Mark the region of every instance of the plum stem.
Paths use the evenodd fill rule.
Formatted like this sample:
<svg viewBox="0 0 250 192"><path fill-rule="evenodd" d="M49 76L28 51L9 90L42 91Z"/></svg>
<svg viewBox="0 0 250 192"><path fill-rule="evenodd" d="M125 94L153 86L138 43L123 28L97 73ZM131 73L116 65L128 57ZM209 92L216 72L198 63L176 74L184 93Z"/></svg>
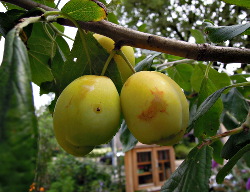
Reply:
<svg viewBox="0 0 250 192"><path fill-rule="evenodd" d="M105 76L104 75L110 62L116 53L116 50L112 50L108 58L105 63L101 73L101 76Z"/></svg>
<svg viewBox="0 0 250 192"><path fill-rule="evenodd" d="M122 56L123 60L124 59L128 66L134 74L135 73L136 73L135 69L134 68L130 62L127 58L126 55L121 51L123 50L117 50L119 55Z"/></svg>
<svg viewBox="0 0 250 192"><path fill-rule="evenodd" d="M218 140L222 138L223 137L229 136L232 135L237 134L243 131L245 132L249 132L250 128L250 110L249 108L248 114L244 123L241 124L241 126L231 130L225 132L211 137L204 140L203 141L201 144L199 144L197 148L200 149L204 146L209 145Z"/></svg>

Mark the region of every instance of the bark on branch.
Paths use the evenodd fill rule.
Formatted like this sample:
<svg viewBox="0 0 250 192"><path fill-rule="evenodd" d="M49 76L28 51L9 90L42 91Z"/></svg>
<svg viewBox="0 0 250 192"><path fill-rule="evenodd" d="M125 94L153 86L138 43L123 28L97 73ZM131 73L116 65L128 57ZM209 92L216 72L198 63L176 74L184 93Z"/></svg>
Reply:
<svg viewBox="0 0 250 192"><path fill-rule="evenodd" d="M101 34L111 38L120 46L127 45L139 48L151 50L161 52L186 58L201 61L217 61L225 63L250 63L250 49L241 48L237 48L217 46L213 46L209 44L196 44L178 40L168 38L140 32L135 30L130 29L110 22L105 20L97 22L79 22L80 26L85 30L86 30ZM28 10L33 8L38 7L42 8L48 11L54 11L55 9L46 6L32 1L33 0L2 0L5 2L11 3L21 7ZM59 19L58 22L59 23L66 26L75 26L69 20L63 19Z"/></svg>

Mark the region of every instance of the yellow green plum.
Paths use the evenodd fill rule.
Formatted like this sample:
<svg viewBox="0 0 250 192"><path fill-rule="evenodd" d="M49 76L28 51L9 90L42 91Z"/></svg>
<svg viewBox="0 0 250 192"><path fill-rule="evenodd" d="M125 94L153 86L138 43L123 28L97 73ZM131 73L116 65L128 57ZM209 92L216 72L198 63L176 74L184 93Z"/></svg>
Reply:
<svg viewBox="0 0 250 192"><path fill-rule="evenodd" d="M182 138L188 125L189 113L189 108L187 100L182 90L177 83L166 75L159 72L151 71L142 71L136 73L129 78L123 86L120 97L121 101L122 112L128 127L132 134L137 138L139 142L146 144L171 145L179 142Z"/></svg>
<svg viewBox="0 0 250 192"><path fill-rule="evenodd" d="M121 110L119 95L115 86L111 79L105 76L85 75L71 82L63 91L59 97L56 104L53 116L54 133L59 144L64 150L73 155L78 156L83 156L89 153L95 146L109 142L118 130L119 126Z"/></svg>

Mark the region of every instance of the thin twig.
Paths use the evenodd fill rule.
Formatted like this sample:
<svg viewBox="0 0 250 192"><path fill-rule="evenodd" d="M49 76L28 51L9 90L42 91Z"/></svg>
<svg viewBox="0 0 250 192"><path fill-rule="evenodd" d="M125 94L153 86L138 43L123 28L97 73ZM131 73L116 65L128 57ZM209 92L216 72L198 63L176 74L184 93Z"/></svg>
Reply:
<svg viewBox="0 0 250 192"><path fill-rule="evenodd" d="M222 138L223 137L229 136L232 135L239 133L243 131L248 132L250 131L250 110L249 108L248 114L246 118L246 121L239 127L225 132L220 134L216 135L204 140L197 148L200 149L205 146L208 145L209 145L218 140Z"/></svg>

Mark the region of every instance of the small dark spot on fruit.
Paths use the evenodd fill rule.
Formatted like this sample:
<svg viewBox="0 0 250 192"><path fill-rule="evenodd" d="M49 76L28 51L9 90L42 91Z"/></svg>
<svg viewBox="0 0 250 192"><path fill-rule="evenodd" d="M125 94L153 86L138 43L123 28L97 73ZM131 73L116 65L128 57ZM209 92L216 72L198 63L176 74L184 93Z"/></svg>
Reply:
<svg viewBox="0 0 250 192"><path fill-rule="evenodd" d="M99 107L95 110L98 112L102 111L101 110Z"/></svg>

